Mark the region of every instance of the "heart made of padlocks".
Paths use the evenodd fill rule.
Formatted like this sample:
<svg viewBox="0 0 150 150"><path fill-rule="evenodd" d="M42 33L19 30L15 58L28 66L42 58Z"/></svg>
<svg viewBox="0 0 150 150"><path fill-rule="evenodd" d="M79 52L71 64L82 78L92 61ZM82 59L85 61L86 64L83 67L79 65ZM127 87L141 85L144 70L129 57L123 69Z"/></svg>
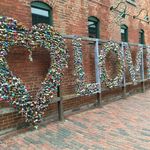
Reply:
<svg viewBox="0 0 150 150"><path fill-rule="evenodd" d="M12 18L2 16L0 19L0 101L7 101L21 113L25 116L27 122L36 123L40 121L42 117L43 112L47 109L48 105L54 100L53 97L57 90L57 88L60 84L63 76L63 70L67 67L69 55L64 40L60 34L52 27L46 24L42 24L34 25L30 30L24 27ZM51 65L49 69L45 79L41 84L41 87L37 93L35 100L32 99L27 89L20 79L13 74L9 67L7 62L6 57L9 51L9 48L13 46L21 46L26 47L30 54L29 58L32 62L32 49L39 47L45 48L49 51L50 55Z"/></svg>

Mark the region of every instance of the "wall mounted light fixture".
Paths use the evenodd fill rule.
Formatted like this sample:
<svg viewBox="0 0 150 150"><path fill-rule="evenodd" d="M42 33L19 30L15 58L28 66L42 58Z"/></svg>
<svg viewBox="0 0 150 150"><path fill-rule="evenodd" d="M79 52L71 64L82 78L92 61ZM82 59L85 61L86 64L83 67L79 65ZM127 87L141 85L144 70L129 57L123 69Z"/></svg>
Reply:
<svg viewBox="0 0 150 150"><path fill-rule="evenodd" d="M118 12L119 14L119 18L120 16L123 20L124 18L125 20L126 16L130 16L134 19L138 19L139 20L147 23L150 24L150 18L148 12L148 10L144 8L143 8L139 11L137 15L132 15L131 13L127 12L128 6L127 8L127 3L124 1L120 1L122 2L118 2L116 6L112 6L110 7L110 11ZM141 15L144 11L145 13L145 15L143 19L141 16Z"/></svg>
<svg viewBox="0 0 150 150"><path fill-rule="evenodd" d="M119 15L123 18L125 18L127 14L127 6L125 2L121 2L119 3L118 3L116 7L112 6L110 8L111 11L115 11L119 13L121 14Z"/></svg>
<svg viewBox="0 0 150 150"><path fill-rule="evenodd" d="M137 19L145 22L149 24L150 22L150 18L148 14L148 10L147 10L143 8L143 9L140 10L138 14L133 16L134 19ZM142 12L146 11L145 12L147 13L145 14L144 18L142 18L140 17Z"/></svg>

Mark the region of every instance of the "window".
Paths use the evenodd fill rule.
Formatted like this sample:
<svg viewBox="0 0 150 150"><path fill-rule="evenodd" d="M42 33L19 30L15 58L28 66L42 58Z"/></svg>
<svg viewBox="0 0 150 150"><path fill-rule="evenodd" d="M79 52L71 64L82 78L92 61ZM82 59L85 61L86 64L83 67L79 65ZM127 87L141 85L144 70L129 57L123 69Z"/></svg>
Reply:
<svg viewBox="0 0 150 150"><path fill-rule="evenodd" d="M34 1L36 2L32 2L31 5L32 20L32 24L34 25L40 23L45 23L51 25L52 25L52 11L51 7L50 7L46 4L42 2L40 2Z"/></svg>
<svg viewBox="0 0 150 150"><path fill-rule="evenodd" d="M128 27L126 25L122 25L121 28L121 41L124 42L128 42Z"/></svg>
<svg viewBox="0 0 150 150"><path fill-rule="evenodd" d="M145 43L144 30L141 29L139 32L139 43L141 44L145 44Z"/></svg>
<svg viewBox="0 0 150 150"><path fill-rule="evenodd" d="M88 18L88 29L89 37L94 38L99 38L99 21L96 17L92 17L92 16Z"/></svg>

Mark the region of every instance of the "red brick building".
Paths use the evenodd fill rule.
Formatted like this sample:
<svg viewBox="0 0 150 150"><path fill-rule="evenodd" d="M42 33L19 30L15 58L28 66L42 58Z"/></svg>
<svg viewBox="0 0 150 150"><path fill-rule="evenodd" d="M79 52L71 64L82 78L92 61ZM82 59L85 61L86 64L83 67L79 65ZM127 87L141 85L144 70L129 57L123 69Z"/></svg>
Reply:
<svg viewBox="0 0 150 150"><path fill-rule="evenodd" d="M26 28L31 28L32 25L41 22L47 23L54 26L54 28L58 31L63 35L76 35L88 37L88 36L93 37L99 38L104 40L113 39L117 41L121 41L121 31L122 33L128 32L127 35L122 35L122 36L126 36L128 42L137 43L143 39L145 44L149 44L150 40L148 36L149 34L150 26L148 23L135 19L130 16L126 17L123 22L125 28L121 30L120 26L112 25L114 28L109 27L112 22L113 22L114 18L112 18L113 13L110 11L110 7L115 4L115 0L111 1L112 0L40 0L36 1L32 0L0 0L0 16L6 16L11 17L22 23ZM9 52L7 60L11 70L19 77L21 78L24 83L28 88L34 97L36 92L44 78L50 65L48 52L44 49L38 48L33 51L33 62L28 61L28 52L22 47L12 47ZM68 69L65 70L65 74L60 88L63 98L64 109L67 110L77 109L83 106L95 103L96 99L96 95L91 96L77 97L74 89L75 85L73 53L72 47L70 41L66 41L69 51L70 56L69 61ZM5 108L9 105L1 101L0 106L2 112L0 115L0 130L12 127L16 127L24 120L18 113L12 110L7 112ZM85 47L88 48L83 51L84 66L86 74L86 78L87 82L95 81L94 57L94 49L92 52L91 48L95 48L90 45ZM143 18L147 15L147 10L150 6L149 0L139 0L138 2L135 0L128 0L125 2L127 7L127 12L133 16L137 14L140 9L144 8L139 17ZM121 94L121 89L115 89L104 92L102 96L105 102L109 101L112 96L111 95L115 97ZM49 109L50 113L56 111L56 104L52 104ZM116 72L112 69L112 73ZM110 58L109 62L110 61L114 58ZM93 27L91 25L92 23Z"/></svg>

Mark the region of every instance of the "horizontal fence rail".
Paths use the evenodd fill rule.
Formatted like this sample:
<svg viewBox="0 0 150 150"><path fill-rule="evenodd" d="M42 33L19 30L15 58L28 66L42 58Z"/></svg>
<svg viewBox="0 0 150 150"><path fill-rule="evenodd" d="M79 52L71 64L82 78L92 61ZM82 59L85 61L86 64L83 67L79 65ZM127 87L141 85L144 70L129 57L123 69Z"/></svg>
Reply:
<svg viewBox="0 0 150 150"><path fill-rule="evenodd" d="M95 38L91 38L83 36L73 35L61 35L66 39L75 39L73 38L78 37L85 41L89 41L93 42L91 41L95 42L98 41L100 43L105 43L111 40L105 40ZM137 46L140 44L138 43L127 43L131 46ZM119 44L123 43L118 41L113 40L111 41L113 41ZM145 47L146 47L150 46L150 45L141 44Z"/></svg>

